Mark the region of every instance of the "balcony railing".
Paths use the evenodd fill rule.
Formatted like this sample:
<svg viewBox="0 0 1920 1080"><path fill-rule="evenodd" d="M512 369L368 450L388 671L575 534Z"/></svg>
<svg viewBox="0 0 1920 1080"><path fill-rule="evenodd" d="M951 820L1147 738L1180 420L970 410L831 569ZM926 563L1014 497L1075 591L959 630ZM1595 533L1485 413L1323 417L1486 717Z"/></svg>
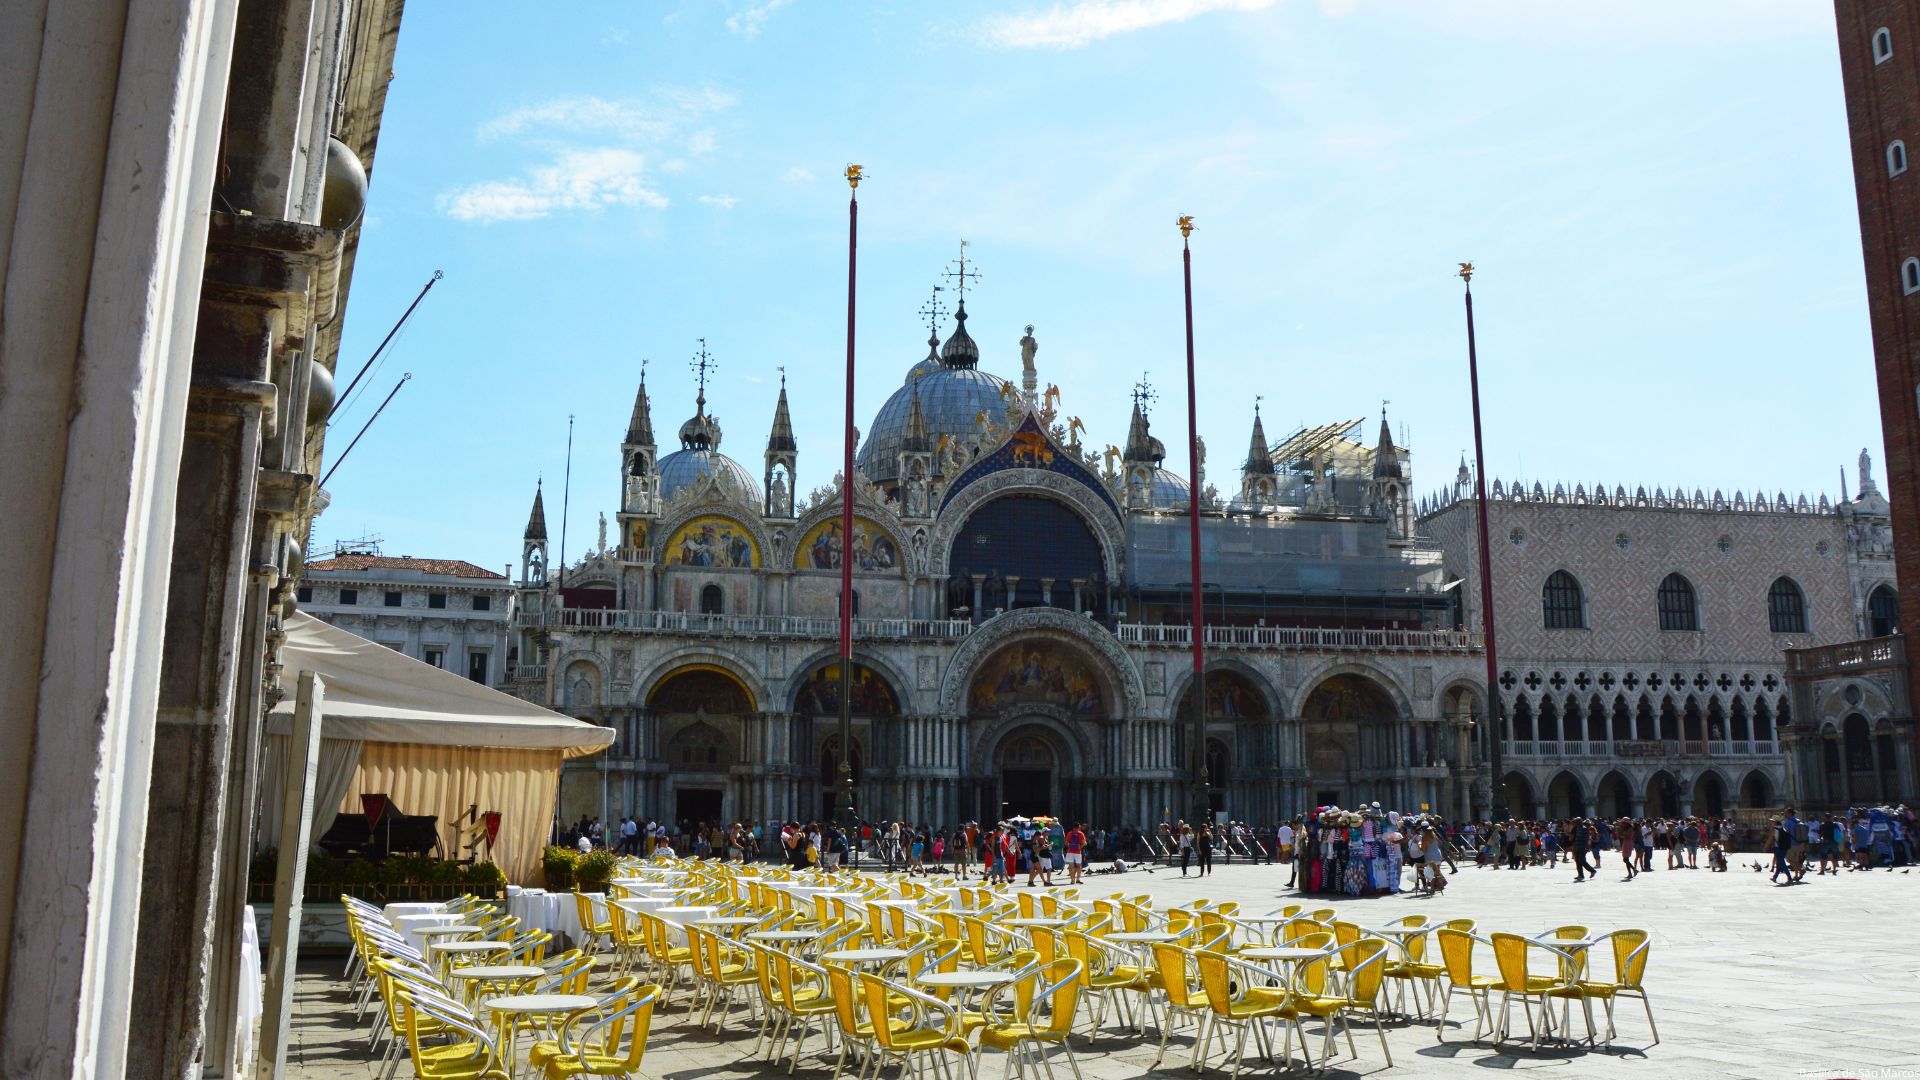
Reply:
<svg viewBox="0 0 1920 1080"><path fill-rule="evenodd" d="M839 620L835 617L700 614L691 612L569 608L559 612L559 626L570 628L616 630L649 633L697 634L730 637L776 637L830 639L838 637ZM854 636L866 639L957 639L965 636L971 628L965 619L854 619Z"/></svg>
<svg viewBox="0 0 1920 1080"><path fill-rule="evenodd" d="M1784 650L1789 673L1813 675L1844 672L1869 667L1900 666L1905 663L1904 639L1897 635L1859 640L1812 648Z"/></svg>
<svg viewBox="0 0 1920 1080"><path fill-rule="evenodd" d="M1778 746L1774 741L1720 740L1704 741L1644 740L1589 741L1584 740L1508 740L1504 748L1506 755L1518 757L1564 759L1607 759L1704 757L1709 758L1748 758L1777 756Z"/></svg>
<svg viewBox="0 0 1920 1080"><path fill-rule="evenodd" d="M1270 649L1296 651L1396 651L1467 652L1480 649L1484 642L1479 632L1452 630L1347 629L1286 627L1206 626L1204 646L1222 649ZM1191 627L1182 625L1119 624L1116 628L1117 637L1126 644L1191 646Z"/></svg>
<svg viewBox="0 0 1920 1080"><path fill-rule="evenodd" d="M511 680L518 682L543 682L547 674L547 665L515 665L511 672Z"/></svg>

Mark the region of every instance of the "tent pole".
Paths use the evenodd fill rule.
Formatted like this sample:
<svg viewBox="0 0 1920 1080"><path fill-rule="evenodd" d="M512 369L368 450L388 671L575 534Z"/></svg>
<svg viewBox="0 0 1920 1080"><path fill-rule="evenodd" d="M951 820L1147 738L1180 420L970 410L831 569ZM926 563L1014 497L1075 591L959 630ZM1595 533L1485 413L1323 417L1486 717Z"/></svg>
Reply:
<svg viewBox="0 0 1920 1080"><path fill-rule="evenodd" d="M272 922L264 984L265 1000L260 1033L259 1074L277 1080L284 1076L293 999L292 990L299 943L298 937L306 870L306 852L312 838L312 821L320 743L324 684L312 670L299 674L295 713L288 748L287 783L284 789Z"/></svg>

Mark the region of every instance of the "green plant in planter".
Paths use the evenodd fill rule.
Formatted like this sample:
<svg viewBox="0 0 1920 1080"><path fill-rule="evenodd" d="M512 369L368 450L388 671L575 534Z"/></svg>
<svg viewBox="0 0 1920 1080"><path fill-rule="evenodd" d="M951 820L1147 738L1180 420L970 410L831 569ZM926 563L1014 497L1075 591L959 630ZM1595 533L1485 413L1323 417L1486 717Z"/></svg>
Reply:
<svg viewBox="0 0 1920 1080"><path fill-rule="evenodd" d="M483 896L496 895L507 883L504 872L493 862L477 862L462 869L462 882L467 885L473 887Z"/></svg>
<svg viewBox="0 0 1920 1080"><path fill-rule="evenodd" d="M542 867L549 887L561 887L571 882L580 859L578 851L570 847L558 846L548 846L543 850Z"/></svg>
<svg viewBox="0 0 1920 1080"><path fill-rule="evenodd" d="M617 858L612 852L601 850L580 857L574 872L575 887L582 891L604 891L617 864Z"/></svg>

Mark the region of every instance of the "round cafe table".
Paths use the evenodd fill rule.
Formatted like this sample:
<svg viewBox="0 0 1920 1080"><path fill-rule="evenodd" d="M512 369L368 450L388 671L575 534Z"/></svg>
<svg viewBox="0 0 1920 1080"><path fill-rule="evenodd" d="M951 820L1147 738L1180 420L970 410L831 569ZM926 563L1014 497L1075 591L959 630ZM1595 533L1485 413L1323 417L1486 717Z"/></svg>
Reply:
<svg viewBox="0 0 1920 1080"><path fill-rule="evenodd" d="M566 994L528 994L503 996L486 999L485 1004L503 1024L505 1032L500 1044L503 1053L507 1056L510 1075L517 1076L521 1074L517 1042L522 1019L571 1014L592 1008L598 1003L596 998L588 995Z"/></svg>
<svg viewBox="0 0 1920 1080"><path fill-rule="evenodd" d="M453 941L432 943L430 949L444 974L450 970L454 956L474 956L500 952L508 952L512 949L508 943L493 941Z"/></svg>
<svg viewBox="0 0 1920 1080"><path fill-rule="evenodd" d="M786 943L812 941L821 936L821 932L814 930L769 930L750 933L746 935L749 940L778 943Z"/></svg>
<svg viewBox="0 0 1920 1080"><path fill-rule="evenodd" d="M967 998L978 996L994 988L1016 981L1012 972L988 970L971 970L973 971L926 972L911 980L915 985L930 989L953 989L962 997L961 1005L964 1012Z"/></svg>
<svg viewBox="0 0 1920 1080"><path fill-rule="evenodd" d="M720 931L724 936L732 936L735 931L759 924L761 916L717 916L700 919L690 924L704 929Z"/></svg>
<svg viewBox="0 0 1920 1080"><path fill-rule="evenodd" d="M1241 950L1238 956L1250 960L1276 961L1290 963L1331 955L1331 950L1284 946L1278 947L1265 947L1257 946Z"/></svg>
<svg viewBox="0 0 1920 1080"><path fill-rule="evenodd" d="M513 989L513 984L545 975L544 969L533 965L511 964L494 965L475 965L452 969L451 977L467 982L466 995L469 1000L474 996L488 992L507 992Z"/></svg>
<svg viewBox="0 0 1920 1080"><path fill-rule="evenodd" d="M1044 928L1053 929L1067 926L1071 920L1055 917L1027 917L1000 920L1001 925L1024 928Z"/></svg>
<svg viewBox="0 0 1920 1080"><path fill-rule="evenodd" d="M883 964L904 958L910 955L908 951L894 948L863 948L830 951L822 954L817 958L822 962L829 962L858 965Z"/></svg>

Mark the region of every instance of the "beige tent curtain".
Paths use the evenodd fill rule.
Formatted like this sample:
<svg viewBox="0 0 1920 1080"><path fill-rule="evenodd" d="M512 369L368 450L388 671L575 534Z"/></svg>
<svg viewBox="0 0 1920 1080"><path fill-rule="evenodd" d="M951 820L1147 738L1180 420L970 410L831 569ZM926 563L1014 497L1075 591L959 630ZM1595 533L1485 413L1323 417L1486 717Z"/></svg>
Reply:
<svg viewBox="0 0 1920 1080"><path fill-rule="evenodd" d="M322 738L320 745L317 767L311 841L314 845L332 827L334 818L326 809L342 802L351 791L363 747L361 740ZM276 845L279 841L287 777L289 735L270 732L263 741L254 848L256 852Z"/></svg>
<svg viewBox="0 0 1920 1080"><path fill-rule="evenodd" d="M481 814L493 809L502 813L500 831L491 855L511 883L539 885L542 850L549 836L563 751L559 749L512 749L391 743L367 741L361 750L359 766L338 807L339 812L359 812L361 793L390 793L406 815L437 815L448 857L460 857L453 847L457 818L463 822L469 807L477 805Z"/></svg>

